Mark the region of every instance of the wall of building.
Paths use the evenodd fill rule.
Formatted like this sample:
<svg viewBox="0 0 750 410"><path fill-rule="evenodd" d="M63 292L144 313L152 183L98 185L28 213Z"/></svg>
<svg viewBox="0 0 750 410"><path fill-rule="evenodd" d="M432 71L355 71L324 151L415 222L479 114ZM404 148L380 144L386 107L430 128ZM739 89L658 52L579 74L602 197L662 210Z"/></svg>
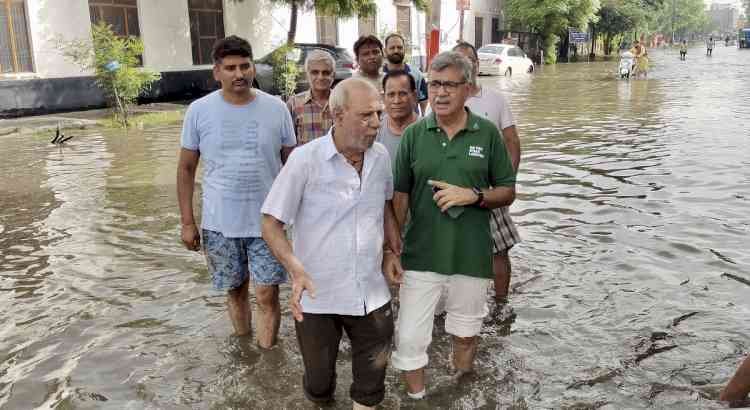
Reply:
<svg viewBox="0 0 750 410"><path fill-rule="evenodd" d="M145 51L144 56L144 65L148 68L155 71L167 71L184 70L193 68L189 18L187 1L181 0L139 0L138 5L139 25Z"/></svg>
<svg viewBox="0 0 750 410"><path fill-rule="evenodd" d="M58 41L67 42L77 40L81 40L90 44L91 40L91 31L88 4L88 0L27 0L27 13L33 59L34 71L39 77L72 77L90 74L83 71L64 56L58 46Z"/></svg>

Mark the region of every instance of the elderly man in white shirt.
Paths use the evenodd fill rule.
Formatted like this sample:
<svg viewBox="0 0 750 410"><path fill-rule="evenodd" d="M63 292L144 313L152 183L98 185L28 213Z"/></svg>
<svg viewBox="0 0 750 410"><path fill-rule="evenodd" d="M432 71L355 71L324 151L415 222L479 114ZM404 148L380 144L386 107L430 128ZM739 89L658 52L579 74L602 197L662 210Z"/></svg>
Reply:
<svg viewBox="0 0 750 410"><path fill-rule="evenodd" d="M385 146L375 142L382 107L378 91L365 80L352 78L342 82L333 91L329 102L334 118L334 125L327 135L295 149L272 187L261 210L263 236L274 254L292 276L293 289L290 303L305 369L303 384L306 397L317 404L333 401L336 378L336 360L343 329L352 343L353 382L350 391L354 409L372 408L382 401L385 390L384 381L391 350L394 327L387 281L399 283L403 273L399 259L401 243L392 207L393 185L391 162ZM287 239L283 230L289 224L294 224L292 244Z"/></svg>

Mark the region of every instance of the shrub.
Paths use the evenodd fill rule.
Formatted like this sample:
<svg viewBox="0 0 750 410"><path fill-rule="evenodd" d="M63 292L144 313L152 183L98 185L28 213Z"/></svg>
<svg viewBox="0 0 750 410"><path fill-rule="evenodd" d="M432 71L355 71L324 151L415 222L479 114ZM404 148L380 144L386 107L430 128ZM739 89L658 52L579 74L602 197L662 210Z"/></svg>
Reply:
<svg viewBox="0 0 750 410"><path fill-rule="evenodd" d="M63 54L84 70L93 70L96 78L96 83L103 92L107 100L108 106L112 108L115 120L122 125L128 126L128 116L130 108L141 94L149 90L153 82L160 78L160 74L141 68L141 57L144 51L143 41L135 37L122 37L115 34L107 24L100 23L92 27L93 43L78 40L69 42L59 41Z"/></svg>

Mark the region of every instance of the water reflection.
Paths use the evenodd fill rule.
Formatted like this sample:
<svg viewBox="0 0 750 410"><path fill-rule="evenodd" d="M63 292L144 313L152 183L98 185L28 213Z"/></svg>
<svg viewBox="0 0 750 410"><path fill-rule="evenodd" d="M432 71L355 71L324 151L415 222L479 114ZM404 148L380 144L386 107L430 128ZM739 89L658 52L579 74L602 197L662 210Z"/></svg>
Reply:
<svg viewBox="0 0 750 410"><path fill-rule="evenodd" d="M653 51L654 69L647 80L621 81L614 79L615 63L568 64L544 68L534 75L481 79L487 85L509 93L524 147L518 199L512 210L525 242L513 250L514 272L512 302L519 316L511 325L489 325L483 330L476 375L460 381L449 375L449 336L437 329L431 353L429 399L421 404L407 401L397 375L389 371L384 408L719 408L718 392L750 345L748 286L731 278L750 278L747 253L750 156L746 143L750 130L750 93L746 80L750 52L717 48L713 59L701 59L696 51L687 65L678 61L677 54ZM202 257L180 248L174 182L179 126L168 126L127 133L92 131L81 135L61 150L45 139L28 136L2 137L7 151L0 181L0 303L5 319L0 326L0 408L311 408L301 392L302 365L290 316L284 305L280 347L263 353L251 341L231 337L222 295L212 292ZM350 353L346 344L341 350L336 408L349 408Z"/></svg>

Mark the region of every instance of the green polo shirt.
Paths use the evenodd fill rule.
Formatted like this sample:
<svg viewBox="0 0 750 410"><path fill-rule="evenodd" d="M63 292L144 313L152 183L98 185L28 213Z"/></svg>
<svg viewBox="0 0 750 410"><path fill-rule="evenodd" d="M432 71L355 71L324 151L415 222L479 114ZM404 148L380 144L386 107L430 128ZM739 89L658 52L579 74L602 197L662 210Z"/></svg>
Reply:
<svg viewBox="0 0 750 410"><path fill-rule="evenodd" d="M460 274L475 277L492 278L492 251L489 219L490 211L476 206L466 206L464 212L455 219L441 212L433 198L432 187L427 184L427 180L440 180L458 186L487 188L491 186L514 186L515 176L510 158L501 136L493 123L472 113L467 107L468 114L467 127L458 133L451 141L437 124L434 112L408 127L403 134L394 166L394 187L397 192L409 193L409 209L412 217L407 224L402 259L402 266L407 270L429 271L447 275Z"/></svg>

